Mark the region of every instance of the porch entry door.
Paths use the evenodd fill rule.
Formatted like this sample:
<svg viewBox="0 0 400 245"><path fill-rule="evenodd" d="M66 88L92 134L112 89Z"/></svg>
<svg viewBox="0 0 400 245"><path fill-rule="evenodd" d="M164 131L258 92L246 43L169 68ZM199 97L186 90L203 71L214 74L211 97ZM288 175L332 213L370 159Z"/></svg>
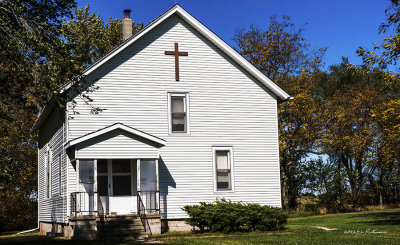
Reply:
<svg viewBox="0 0 400 245"><path fill-rule="evenodd" d="M99 159L97 162L97 188L102 202L103 208L106 214L116 213L117 214L125 214L136 213L137 209L137 162L133 159Z"/></svg>

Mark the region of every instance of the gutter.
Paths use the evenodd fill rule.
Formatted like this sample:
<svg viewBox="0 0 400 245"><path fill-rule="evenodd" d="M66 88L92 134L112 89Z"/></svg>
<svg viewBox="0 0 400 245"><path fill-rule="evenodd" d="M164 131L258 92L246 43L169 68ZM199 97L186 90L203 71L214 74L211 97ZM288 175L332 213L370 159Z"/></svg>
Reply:
<svg viewBox="0 0 400 245"><path fill-rule="evenodd" d="M283 103L284 102L289 101L294 99L294 97L290 96L288 97L287 98L283 100L279 100L278 103L279 104Z"/></svg>
<svg viewBox="0 0 400 245"><path fill-rule="evenodd" d="M21 234L28 233L39 229L39 227L33 229L22 231L17 233L18 235Z"/></svg>

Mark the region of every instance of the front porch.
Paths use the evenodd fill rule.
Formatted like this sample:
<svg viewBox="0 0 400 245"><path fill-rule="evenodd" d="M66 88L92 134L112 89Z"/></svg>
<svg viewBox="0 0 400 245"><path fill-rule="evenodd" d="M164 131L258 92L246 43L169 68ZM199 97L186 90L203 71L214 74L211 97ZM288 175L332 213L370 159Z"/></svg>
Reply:
<svg viewBox="0 0 400 245"><path fill-rule="evenodd" d="M160 200L158 168L160 159L159 148L167 144L164 140L120 123L117 123L75 139L65 144L74 172L73 176L69 176L67 180L75 182L70 184L75 187L70 191L68 204L69 221L77 228L82 222L82 227L87 227L95 233L109 226L109 221L115 219L126 220L136 225L138 219L141 223L140 227L116 227L114 221L110 229L117 230L130 234L141 229L148 234L155 234L161 232ZM83 233L89 232L83 228Z"/></svg>
<svg viewBox="0 0 400 245"><path fill-rule="evenodd" d="M158 180L158 159L109 159L81 160L77 159L76 162L78 185L77 191L72 193L70 199L72 216L101 214L104 215L138 214L142 213L149 214L153 214L160 213L160 198Z"/></svg>
<svg viewBox="0 0 400 245"><path fill-rule="evenodd" d="M96 232L92 227L96 226L98 235L110 235L109 222L113 223L112 230L118 229L121 233L126 233L130 235L139 233L143 230L146 234L157 234L161 232L160 198L158 183L158 159L107 159L81 160L77 159L76 164L78 184L78 192L71 192L70 201L70 215L69 220L78 229L74 229L75 234L91 233ZM115 219L122 221L128 221L129 224L135 224L135 227L115 226ZM138 226L138 221L140 221L140 226ZM84 227L83 230L78 227Z"/></svg>

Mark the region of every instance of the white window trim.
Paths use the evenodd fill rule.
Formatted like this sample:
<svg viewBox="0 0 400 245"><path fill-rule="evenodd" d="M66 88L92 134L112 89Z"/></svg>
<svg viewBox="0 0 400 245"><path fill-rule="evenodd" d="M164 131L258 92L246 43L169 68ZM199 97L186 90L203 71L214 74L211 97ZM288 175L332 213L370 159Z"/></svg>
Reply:
<svg viewBox="0 0 400 245"><path fill-rule="evenodd" d="M187 92L168 92L168 126L169 134L186 135L190 135L190 104L189 93ZM171 96L184 97L185 97L185 104L184 104L186 111L186 132L172 132L172 126L171 103Z"/></svg>
<svg viewBox="0 0 400 245"><path fill-rule="evenodd" d="M233 153L234 155L233 147L231 146L212 146L212 154L213 174L213 180L214 192L217 193L230 193L235 192L235 187L234 160ZM217 190L217 183L216 164L216 151L229 151L230 161L231 181L231 189L229 190Z"/></svg>

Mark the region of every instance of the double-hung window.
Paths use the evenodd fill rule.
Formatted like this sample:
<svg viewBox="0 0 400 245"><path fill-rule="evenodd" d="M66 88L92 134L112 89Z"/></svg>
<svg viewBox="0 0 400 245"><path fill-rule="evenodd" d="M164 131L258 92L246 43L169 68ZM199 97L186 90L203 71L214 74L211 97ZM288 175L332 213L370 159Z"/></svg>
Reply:
<svg viewBox="0 0 400 245"><path fill-rule="evenodd" d="M46 154L45 158L46 164L46 197L49 198L51 197L51 169L52 153L51 149L47 146Z"/></svg>
<svg viewBox="0 0 400 245"><path fill-rule="evenodd" d="M188 121L188 94L186 93L169 93L169 109L170 123L169 121L170 128L170 133L187 133L189 132Z"/></svg>
<svg viewBox="0 0 400 245"><path fill-rule="evenodd" d="M213 147L214 162L215 182L215 191L233 191L233 164L232 147Z"/></svg>
<svg viewBox="0 0 400 245"><path fill-rule="evenodd" d="M58 157L58 181L59 195L63 194L62 193L62 158L61 153Z"/></svg>

